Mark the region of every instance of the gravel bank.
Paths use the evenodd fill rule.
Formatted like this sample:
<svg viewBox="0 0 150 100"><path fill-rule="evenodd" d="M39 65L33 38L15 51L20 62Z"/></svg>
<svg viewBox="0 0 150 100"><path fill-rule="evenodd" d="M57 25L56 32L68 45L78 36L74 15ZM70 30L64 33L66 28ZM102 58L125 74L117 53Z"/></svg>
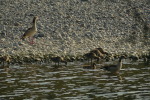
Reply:
<svg viewBox="0 0 150 100"><path fill-rule="evenodd" d="M68 55L81 55L89 51L94 48L101 47L107 51L111 53L130 53L128 54L136 53L141 54L149 52L150 48L150 0L1 0L0 3L0 54L3 55L17 55L21 54L25 55L28 54L39 54L43 55L45 54ZM38 31L36 35L35 43L33 46L26 41L19 40L21 36L27 28L31 26L31 22L34 16L40 17L37 23Z"/></svg>

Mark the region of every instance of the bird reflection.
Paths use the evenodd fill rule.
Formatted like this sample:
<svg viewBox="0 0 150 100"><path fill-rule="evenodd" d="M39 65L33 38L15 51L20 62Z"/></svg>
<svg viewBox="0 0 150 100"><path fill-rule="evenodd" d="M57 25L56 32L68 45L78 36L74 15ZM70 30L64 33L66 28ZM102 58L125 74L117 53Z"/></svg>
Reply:
<svg viewBox="0 0 150 100"><path fill-rule="evenodd" d="M112 78L113 77L114 79L114 75L118 80L120 82L124 81L123 80L122 75L121 77L120 73L108 73L106 74L110 77L108 78Z"/></svg>
<svg viewBox="0 0 150 100"><path fill-rule="evenodd" d="M119 81L120 82L124 81L123 80L121 75L117 75L117 77Z"/></svg>

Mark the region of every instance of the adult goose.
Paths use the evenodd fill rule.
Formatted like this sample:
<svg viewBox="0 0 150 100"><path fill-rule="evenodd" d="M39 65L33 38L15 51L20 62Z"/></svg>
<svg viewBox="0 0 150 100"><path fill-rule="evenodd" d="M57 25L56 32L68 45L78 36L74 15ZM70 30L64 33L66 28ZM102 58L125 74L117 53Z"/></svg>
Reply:
<svg viewBox="0 0 150 100"><path fill-rule="evenodd" d="M34 35L37 31L36 20L37 22L38 17L36 16L33 18L32 27L27 29L21 38L23 40L25 40L25 38L29 38L30 39L30 43L33 44L34 43L33 38Z"/></svg>
<svg viewBox="0 0 150 100"><path fill-rule="evenodd" d="M108 55L108 53L107 52L102 49L104 48L95 48L98 50L103 54Z"/></svg>
<svg viewBox="0 0 150 100"><path fill-rule="evenodd" d="M100 69L103 69L112 73L118 73L122 67L122 59L126 57L122 56L119 58L119 60L117 65L110 65L104 66Z"/></svg>

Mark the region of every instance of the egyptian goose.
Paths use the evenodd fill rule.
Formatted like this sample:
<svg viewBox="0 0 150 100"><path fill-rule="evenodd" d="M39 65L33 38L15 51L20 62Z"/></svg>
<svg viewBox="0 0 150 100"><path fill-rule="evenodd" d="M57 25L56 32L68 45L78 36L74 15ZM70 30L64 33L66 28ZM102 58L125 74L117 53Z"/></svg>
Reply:
<svg viewBox="0 0 150 100"><path fill-rule="evenodd" d="M60 62L66 63L64 64L67 65L67 61L65 61L63 57L55 56L57 57L52 57L51 59L54 63L55 61L55 66L57 62L58 63L58 67Z"/></svg>
<svg viewBox="0 0 150 100"><path fill-rule="evenodd" d="M108 53L101 48L95 48L98 50L103 54L109 55L108 54Z"/></svg>
<svg viewBox="0 0 150 100"><path fill-rule="evenodd" d="M94 53L102 59L104 58L104 56L98 49L94 49L94 50L89 51Z"/></svg>
<svg viewBox="0 0 150 100"><path fill-rule="evenodd" d="M34 35L37 31L36 22L38 18L36 15L33 19L32 25L33 23L32 27L27 29L21 38L23 40L28 37L29 37L31 45L32 44L34 43L33 38ZM31 39L31 37L32 37L32 38Z"/></svg>
<svg viewBox="0 0 150 100"><path fill-rule="evenodd" d="M110 65L104 66L100 69L103 69L107 71L110 71L112 73L118 73L122 67L122 59L126 57L122 56L119 58L119 61L117 65Z"/></svg>
<svg viewBox="0 0 150 100"><path fill-rule="evenodd" d="M91 64L93 65L83 65L83 68L86 69L96 69L96 63Z"/></svg>

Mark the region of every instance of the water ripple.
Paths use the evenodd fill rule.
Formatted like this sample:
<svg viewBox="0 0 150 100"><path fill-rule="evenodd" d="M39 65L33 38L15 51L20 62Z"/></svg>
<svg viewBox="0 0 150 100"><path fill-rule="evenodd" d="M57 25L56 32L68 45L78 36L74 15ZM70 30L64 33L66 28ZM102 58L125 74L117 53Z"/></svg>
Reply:
<svg viewBox="0 0 150 100"><path fill-rule="evenodd" d="M150 83L149 72L150 66L146 66L143 64L131 64L127 63L118 75L113 75L108 72L99 69L93 70L87 70L78 65L65 67L61 68L56 68L49 66L46 67L34 65L18 66L12 66L6 70L4 69L0 69L0 99L10 99L12 98L17 100L18 99L30 100L37 99L43 99L47 100L47 99L51 98L55 100L60 100L64 99L73 100L81 99L79 100L108 99L113 99L111 98L118 99L128 98L135 99L146 99L150 98L149 93L150 95Z"/></svg>

